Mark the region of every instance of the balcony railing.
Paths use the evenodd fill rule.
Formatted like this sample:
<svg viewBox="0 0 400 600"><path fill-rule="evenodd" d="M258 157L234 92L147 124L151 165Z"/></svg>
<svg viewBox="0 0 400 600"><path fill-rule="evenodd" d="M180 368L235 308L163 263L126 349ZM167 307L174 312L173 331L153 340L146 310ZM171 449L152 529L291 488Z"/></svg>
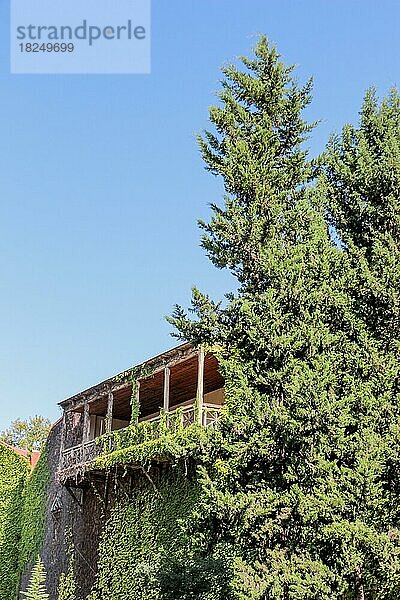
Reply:
<svg viewBox="0 0 400 600"><path fill-rule="evenodd" d="M98 456L101 452L101 448L97 444L95 439L90 441L67 449L62 452L60 469L69 469L77 466L86 464Z"/></svg>
<svg viewBox="0 0 400 600"><path fill-rule="evenodd" d="M176 409L162 415L158 414L141 420L140 423L150 424L154 425L148 433L153 440L160 436L157 425L163 422L165 427L172 431L188 427L196 422L196 411L195 406L191 405ZM64 450L61 455L60 468L60 472L64 472L64 479L66 474L85 466L101 454L103 447L97 443L97 438ZM220 418L220 405L205 403L203 406L201 424L208 427L215 427ZM129 445L130 433L129 428L118 430L119 436L119 441L113 440L112 433L107 435L110 437L107 440L108 452L114 451L121 443Z"/></svg>
<svg viewBox="0 0 400 600"><path fill-rule="evenodd" d="M165 416L167 427L175 427L179 425L186 427L194 423L196 419L196 408L191 404L190 406L179 408L179 416L181 422L177 423L177 418L178 409L172 410L165 414ZM208 403L203 405L202 418L202 425L207 426L215 426L219 420L220 416L220 405L217 405ZM157 415L142 419L140 422L158 423L163 419L159 413Z"/></svg>

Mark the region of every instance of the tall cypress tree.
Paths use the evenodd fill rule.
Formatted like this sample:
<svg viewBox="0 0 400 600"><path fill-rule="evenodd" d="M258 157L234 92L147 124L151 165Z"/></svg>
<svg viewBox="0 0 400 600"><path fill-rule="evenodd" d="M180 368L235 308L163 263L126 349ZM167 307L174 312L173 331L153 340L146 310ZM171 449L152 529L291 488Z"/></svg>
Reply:
<svg viewBox="0 0 400 600"><path fill-rule="evenodd" d="M358 125L347 124L343 128L341 134L332 136L324 156L324 169L320 176L320 187L325 197L330 223L335 230L348 264L348 293L352 297L354 310L365 325L379 350L380 358L378 372L373 375L385 391L385 401L377 403L374 426L379 433L376 444L380 446L381 466L380 486L385 496L383 513L389 535L397 539L400 516L399 504L400 482L399 458L400 444L399 418L400 384L400 96L395 88L379 104L375 88L367 90L360 112ZM395 594L384 596L392 598ZM393 560L398 558L394 553Z"/></svg>
<svg viewBox="0 0 400 600"><path fill-rule="evenodd" d="M373 334L390 346L391 341L400 339L400 95L395 89L379 104L375 91L372 87L365 95L358 126L344 125L341 135L332 137L325 154L325 169L321 182L325 188L330 219L344 246L353 270L353 283L352 294L357 302L357 308Z"/></svg>
<svg viewBox="0 0 400 600"><path fill-rule="evenodd" d="M384 358L381 348L357 310L349 286L351 270L347 255L330 238L325 212L325 185L314 186L318 165L309 159L303 145L312 127L301 116L310 101L311 84L300 87L264 36L256 46L254 58L242 58L244 68L225 67L219 106L210 109L210 120L215 129L198 140L207 169L224 180L225 193L223 205L213 204L210 223L200 223L204 233L202 244L214 266L231 270L239 285L222 305L195 289L192 304L196 319L191 320L179 306L171 319L182 338L214 347L226 380L226 410L221 423L219 443L207 448L199 472L203 490L202 501L193 521L192 548L194 571L205 578L195 594L189 576L180 582L171 598L238 599L295 599L394 598L400 589L399 535L382 478L387 475L388 454L396 452L388 439L399 412L391 394L391 377L380 375Z"/></svg>

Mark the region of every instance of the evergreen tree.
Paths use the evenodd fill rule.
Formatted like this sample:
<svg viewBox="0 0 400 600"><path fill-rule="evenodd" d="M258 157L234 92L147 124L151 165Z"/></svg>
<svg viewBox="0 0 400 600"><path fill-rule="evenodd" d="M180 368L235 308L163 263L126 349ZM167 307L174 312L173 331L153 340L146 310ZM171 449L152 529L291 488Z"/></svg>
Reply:
<svg viewBox="0 0 400 600"><path fill-rule="evenodd" d="M376 425L380 427L381 437L377 442L383 450L381 488L385 491L386 499L384 511L390 535L398 536L397 527L400 516L398 497L400 488L399 463L400 442L398 420L400 368L400 206L400 96L395 88L379 104L375 89L367 90L360 113L359 126L344 125L341 135L332 136L324 156L324 171L320 178L320 186L325 196L330 223L334 228L345 253L349 266L349 292L354 300L354 309L363 321L380 348L381 360L379 379L384 382L386 390L386 403L380 407L380 414L376 419Z"/></svg>
<svg viewBox="0 0 400 600"><path fill-rule="evenodd" d="M366 94L360 114L359 126L345 125L340 136L332 136L325 155L325 168L321 183L324 188L331 222L345 248L352 267L352 294L356 301L357 309L374 336L384 341L387 347L400 338L400 101L399 93L394 88L379 106L375 91L372 87Z"/></svg>
<svg viewBox="0 0 400 600"><path fill-rule="evenodd" d="M213 205L211 222L200 224L204 231L202 244L214 265L230 270L238 282L237 293L228 295L225 306L194 289L192 310L197 317L192 321L179 306L170 320L184 339L211 346L217 354L226 380L226 411L222 420L219 443L206 449L199 472L203 489L203 500L193 520L192 554L196 570L212 583L199 599L331 599L394 598L400 592L399 533L391 505L388 464L394 465L399 452L390 438L398 427L399 408L392 388L397 366L385 352L356 306L350 283L353 273L347 254L331 240L326 219L326 184L314 185L318 172L317 163L309 160L303 146L311 127L301 116L310 101L311 84L299 87L273 47L262 37L251 59L243 58L244 70L229 66L223 69L224 77L219 106L210 109L210 120L216 129L198 140L207 169L223 178L226 193L223 206ZM194 594L180 582L174 598L194 598ZM219 587L209 570L224 561Z"/></svg>
<svg viewBox="0 0 400 600"><path fill-rule="evenodd" d="M26 591L22 593L23 597L29 600L48 600L49 596L46 592L45 583L46 576L42 561L41 560L39 555L34 566L31 577L30 582Z"/></svg>

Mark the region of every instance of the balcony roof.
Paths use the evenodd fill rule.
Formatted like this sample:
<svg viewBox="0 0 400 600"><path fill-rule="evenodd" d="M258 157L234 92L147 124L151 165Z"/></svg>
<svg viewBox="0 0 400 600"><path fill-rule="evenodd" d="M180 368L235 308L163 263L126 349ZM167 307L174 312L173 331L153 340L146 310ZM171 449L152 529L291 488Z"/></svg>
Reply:
<svg viewBox="0 0 400 600"><path fill-rule="evenodd" d="M128 369L72 396L63 400L58 404L65 410L73 410L83 404L84 400L87 398L91 400L104 396L110 391L115 392L124 388L131 384L130 373L131 369ZM141 367L151 369L153 374L166 366L170 366L185 360L197 352L190 343L184 343L134 366L133 368L137 368Z"/></svg>

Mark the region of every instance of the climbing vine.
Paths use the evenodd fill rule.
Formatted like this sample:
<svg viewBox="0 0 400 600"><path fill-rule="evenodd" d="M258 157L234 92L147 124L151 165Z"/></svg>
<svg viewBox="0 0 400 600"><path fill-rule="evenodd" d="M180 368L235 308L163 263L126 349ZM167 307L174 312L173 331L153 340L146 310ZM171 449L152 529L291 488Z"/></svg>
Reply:
<svg viewBox="0 0 400 600"><path fill-rule="evenodd" d="M40 552L43 539L47 493L47 488L50 475L49 471L47 450L45 449L40 458L35 468L28 479L24 491L22 509L20 506L21 536L19 555L19 569L21 574L27 567L32 565Z"/></svg>
<svg viewBox="0 0 400 600"><path fill-rule="evenodd" d="M21 524L20 517L23 498L23 490L29 471L28 461L3 444L0 444L0 600L14 600L17 596L19 580L18 561L18 550L21 534Z"/></svg>
<svg viewBox="0 0 400 600"><path fill-rule="evenodd" d="M105 527L100 544L97 580L87 600L119 600L125 598L135 598L135 600L157 600L161 598L171 563L178 560L187 545L186 523L195 507L198 494L198 487L195 478L186 476L181 466L151 473L149 477L137 476L131 494L127 497L122 495L117 502Z"/></svg>
<svg viewBox="0 0 400 600"><path fill-rule="evenodd" d="M66 573L62 573L60 577L58 592L58 600L75 600L76 596L76 584L74 574L74 549L72 539L71 532L66 532L66 539L68 559L68 569Z"/></svg>
<svg viewBox="0 0 400 600"><path fill-rule="evenodd" d="M130 381L132 386L131 399L131 425L136 425L140 415L140 405L138 396L139 384L139 380L148 377L152 375L153 369L144 364L141 364L123 372L116 377L116 381Z"/></svg>
<svg viewBox="0 0 400 600"><path fill-rule="evenodd" d="M145 422L129 426L128 428L112 432L99 438L98 443L102 446L103 452L90 466L94 469L107 469L121 465L147 465L153 461L161 462L168 461L176 461L201 455L211 443L216 441L219 435L218 431L210 427L206 428L197 423L184 427L182 423L181 413L178 409L173 415L162 413L159 422Z"/></svg>

